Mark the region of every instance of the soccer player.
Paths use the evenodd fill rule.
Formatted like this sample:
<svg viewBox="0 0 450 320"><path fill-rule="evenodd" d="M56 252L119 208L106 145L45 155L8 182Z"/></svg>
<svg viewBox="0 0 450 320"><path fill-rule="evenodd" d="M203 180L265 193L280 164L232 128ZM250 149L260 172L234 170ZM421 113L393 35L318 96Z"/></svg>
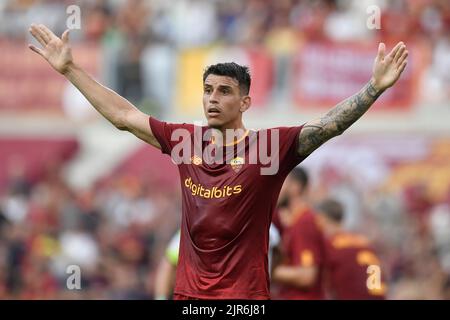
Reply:
<svg viewBox="0 0 450 320"><path fill-rule="evenodd" d="M320 202L316 207L320 224L326 235L326 267L327 289L330 298L334 299L357 300L385 299L386 286L382 280L380 262L370 243L367 238L359 234L347 232L343 230L342 223L344 216L344 211L342 205L334 199L327 199Z"/></svg>
<svg viewBox="0 0 450 320"><path fill-rule="evenodd" d="M43 48L30 45L30 49L47 60L52 67L67 78L84 95L97 111L119 129L128 131L173 158L177 158L182 190L182 215L180 253L176 279L175 299L269 299L268 246L268 235L271 218L282 183L290 171L323 143L333 137L341 134L353 123L363 115L380 95L397 81L406 66L408 53L404 44L400 41L389 54L385 54L385 44L380 44L373 68L373 75L366 85L356 94L340 103L322 117L296 127L285 127L255 131L246 130L242 120L243 113L252 105L249 93L251 79L247 68L233 63L226 63L210 66L203 74L203 107L208 126L201 127L190 124L173 124L160 121L143 113L122 97L95 81L74 61L69 44L69 29L59 38L44 25L32 25L29 30ZM274 175L267 172L274 173L265 161L246 161L256 147L268 151L277 169ZM232 150L219 142L221 137L231 145L241 150ZM211 138L198 142L198 134L202 137L204 133ZM236 138L228 139L227 128ZM220 153L225 162L216 161ZM217 151L209 153L211 148Z"/></svg>
<svg viewBox="0 0 450 320"><path fill-rule="evenodd" d="M318 223L315 215L307 199L308 185L308 177L307 172L302 168L296 167L288 176L285 182L285 194L280 202L279 209L280 219L282 223L282 246L281 250L284 257L283 262L275 267L272 272L272 280L280 284L278 292L279 298L290 300L294 299L307 300L315 300L324 299L323 282L323 271L325 256L325 247L323 235Z"/></svg>

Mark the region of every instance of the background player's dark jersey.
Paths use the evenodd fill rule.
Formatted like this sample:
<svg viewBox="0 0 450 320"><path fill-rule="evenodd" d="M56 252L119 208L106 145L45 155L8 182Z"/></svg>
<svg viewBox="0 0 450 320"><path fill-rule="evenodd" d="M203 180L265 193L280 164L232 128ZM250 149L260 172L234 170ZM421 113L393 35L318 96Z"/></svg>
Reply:
<svg viewBox="0 0 450 320"><path fill-rule="evenodd" d="M386 286L381 280L383 279L382 274L376 274L376 272L381 271L380 262L366 237L360 235L349 233L340 233L326 240L326 263L327 277L329 285L330 297L336 299L385 299ZM377 279L378 275L380 280L377 285ZM371 270L368 271L369 266L373 266Z"/></svg>
<svg viewBox="0 0 450 320"><path fill-rule="evenodd" d="M279 295L280 299L299 299L303 300L320 299L324 299L323 280L323 270L324 256L325 252L323 234L319 227L314 214L307 206L294 213L296 215L293 222L290 226L284 227L282 235L282 241L284 253L287 259L286 264L294 266L301 266L308 267L314 265L318 268L318 274L313 285L307 288L301 288L285 285L280 286Z"/></svg>

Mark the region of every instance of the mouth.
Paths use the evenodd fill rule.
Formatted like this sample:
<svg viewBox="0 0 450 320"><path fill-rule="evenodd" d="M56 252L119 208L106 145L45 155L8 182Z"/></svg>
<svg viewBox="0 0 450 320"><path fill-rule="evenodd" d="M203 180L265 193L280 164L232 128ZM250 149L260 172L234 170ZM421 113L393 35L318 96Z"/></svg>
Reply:
<svg viewBox="0 0 450 320"><path fill-rule="evenodd" d="M216 117L220 115L220 113L221 113L219 109L215 107L211 107L209 108L208 108L207 112L208 116L212 117Z"/></svg>

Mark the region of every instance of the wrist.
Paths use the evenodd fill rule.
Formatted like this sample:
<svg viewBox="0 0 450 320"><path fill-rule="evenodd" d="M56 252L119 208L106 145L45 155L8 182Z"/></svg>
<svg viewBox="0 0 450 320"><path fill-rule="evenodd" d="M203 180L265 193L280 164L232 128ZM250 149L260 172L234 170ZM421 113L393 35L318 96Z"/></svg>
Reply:
<svg viewBox="0 0 450 320"><path fill-rule="evenodd" d="M367 88L367 93L375 99L377 99L386 89L378 83L374 77L372 77L369 82Z"/></svg>
<svg viewBox="0 0 450 320"><path fill-rule="evenodd" d="M70 75L70 74L74 72L74 71L77 67L73 61L71 61L71 63L70 61L61 73L63 73L61 74L68 78Z"/></svg>
<svg viewBox="0 0 450 320"><path fill-rule="evenodd" d="M375 90L377 94L381 94L386 88L383 88L379 83L374 77L372 77L369 82L373 89Z"/></svg>

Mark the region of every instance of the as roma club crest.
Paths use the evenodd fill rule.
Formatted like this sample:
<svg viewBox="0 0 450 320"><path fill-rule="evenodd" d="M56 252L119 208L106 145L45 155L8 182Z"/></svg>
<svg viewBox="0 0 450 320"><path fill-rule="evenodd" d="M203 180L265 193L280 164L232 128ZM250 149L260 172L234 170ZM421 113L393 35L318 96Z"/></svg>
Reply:
<svg viewBox="0 0 450 320"><path fill-rule="evenodd" d="M193 163L193 164L198 166L202 164L202 158L196 155L195 154L192 158L191 156L191 163Z"/></svg>
<svg viewBox="0 0 450 320"><path fill-rule="evenodd" d="M234 171L237 172L241 169L244 164L244 159L240 157L235 157L237 158L232 159L230 163L231 166Z"/></svg>

